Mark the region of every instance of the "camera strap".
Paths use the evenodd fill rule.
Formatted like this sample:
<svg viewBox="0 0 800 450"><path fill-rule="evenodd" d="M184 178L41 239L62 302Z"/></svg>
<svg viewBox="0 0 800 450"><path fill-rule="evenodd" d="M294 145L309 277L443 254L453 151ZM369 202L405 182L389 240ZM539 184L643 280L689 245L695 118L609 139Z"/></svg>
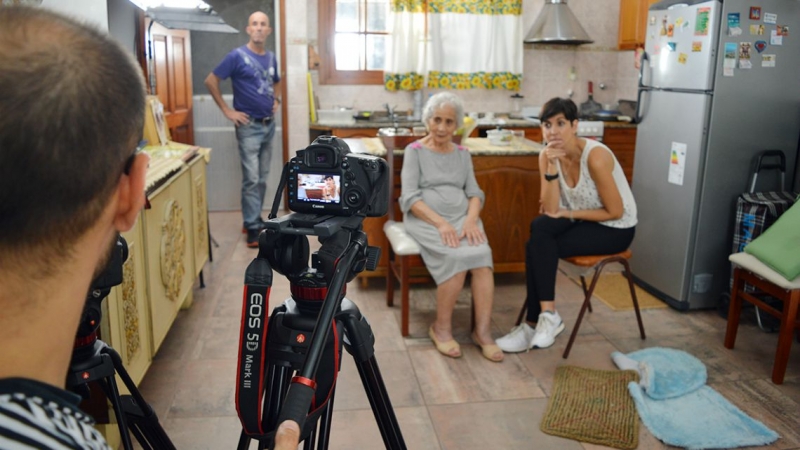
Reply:
<svg viewBox="0 0 800 450"><path fill-rule="evenodd" d="M272 269L266 259L256 258L249 265L245 274L242 319L239 345L240 349L237 368L236 403L237 413L247 434L263 434L261 415L262 414L261 401L264 394L264 386L266 362L265 358L268 323L269 294L272 286Z"/></svg>

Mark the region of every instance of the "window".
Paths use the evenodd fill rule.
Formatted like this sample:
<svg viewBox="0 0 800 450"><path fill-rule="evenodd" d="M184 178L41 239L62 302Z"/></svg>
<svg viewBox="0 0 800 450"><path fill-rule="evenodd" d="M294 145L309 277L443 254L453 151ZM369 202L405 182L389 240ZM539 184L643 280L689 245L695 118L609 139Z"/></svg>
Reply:
<svg viewBox="0 0 800 450"><path fill-rule="evenodd" d="M388 25L390 9L389 0L322 0L319 5L319 49L321 61L320 80L321 84L383 84L383 72L388 34Z"/></svg>

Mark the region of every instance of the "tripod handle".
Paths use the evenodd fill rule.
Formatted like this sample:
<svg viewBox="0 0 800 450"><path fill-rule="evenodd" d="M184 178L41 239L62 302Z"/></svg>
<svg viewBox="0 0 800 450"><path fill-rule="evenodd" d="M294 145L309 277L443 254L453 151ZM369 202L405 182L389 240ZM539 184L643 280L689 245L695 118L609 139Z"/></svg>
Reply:
<svg viewBox="0 0 800 450"><path fill-rule="evenodd" d="M278 426L286 420L292 420L298 423L301 431L301 436L308 412L308 408L311 403L316 391L316 383L302 377L294 377L288 391L277 422Z"/></svg>

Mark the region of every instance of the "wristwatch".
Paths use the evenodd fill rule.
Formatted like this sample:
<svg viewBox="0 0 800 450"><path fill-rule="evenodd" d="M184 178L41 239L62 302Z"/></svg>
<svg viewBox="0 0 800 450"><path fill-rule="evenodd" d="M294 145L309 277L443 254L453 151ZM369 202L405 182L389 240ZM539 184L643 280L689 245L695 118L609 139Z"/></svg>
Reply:
<svg viewBox="0 0 800 450"><path fill-rule="evenodd" d="M544 176L546 181L552 181L556 180L559 176L559 174L558 173L554 174L550 175L552 174L545 173Z"/></svg>

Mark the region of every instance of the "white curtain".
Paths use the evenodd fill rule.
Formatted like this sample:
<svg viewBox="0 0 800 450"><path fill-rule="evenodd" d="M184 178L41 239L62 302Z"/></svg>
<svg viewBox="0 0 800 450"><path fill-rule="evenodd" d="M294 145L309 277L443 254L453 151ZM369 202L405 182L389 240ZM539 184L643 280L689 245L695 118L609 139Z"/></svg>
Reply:
<svg viewBox="0 0 800 450"><path fill-rule="evenodd" d="M385 74L385 85L387 90L414 90L423 88L425 76L428 88L465 89L485 88L518 91L522 80L523 36L521 12L522 0L467 0L463 1L433 0L392 0L393 27L389 41Z"/></svg>

